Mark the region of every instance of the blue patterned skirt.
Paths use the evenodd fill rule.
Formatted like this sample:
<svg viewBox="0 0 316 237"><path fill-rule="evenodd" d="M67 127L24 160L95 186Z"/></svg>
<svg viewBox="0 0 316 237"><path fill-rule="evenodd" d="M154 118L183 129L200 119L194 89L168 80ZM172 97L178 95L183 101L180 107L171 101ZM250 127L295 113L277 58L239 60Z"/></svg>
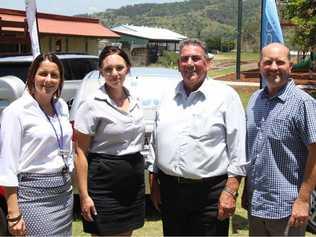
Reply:
<svg viewBox="0 0 316 237"><path fill-rule="evenodd" d="M60 173L44 174L23 173L19 175L19 185L17 190L18 196L18 201L21 212L26 225L27 235L48 236L58 235L59 236L71 236L72 232L73 198L72 192L71 177L69 173L64 174Z"/></svg>

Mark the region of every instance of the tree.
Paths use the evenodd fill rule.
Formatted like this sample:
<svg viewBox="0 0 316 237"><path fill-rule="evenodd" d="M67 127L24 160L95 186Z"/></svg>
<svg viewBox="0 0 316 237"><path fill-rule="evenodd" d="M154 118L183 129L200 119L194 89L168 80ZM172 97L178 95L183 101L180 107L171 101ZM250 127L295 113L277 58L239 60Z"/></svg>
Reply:
<svg viewBox="0 0 316 237"><path fill-rule="evenodd" d="M288 20L295 25L295 32L293 40L293 44L297 45L302 51L307 51L311 48L316 46L316 0L290 0L285 6L283 10L284 18Z"/></svg>
<svg viewBox="0 0 316 237"><path fill-rule="evenodd" d="M219 37L211 37L207 39L206 42L207 48L209 52L212 52L214 50L221 50L221 38Z"/></svg>

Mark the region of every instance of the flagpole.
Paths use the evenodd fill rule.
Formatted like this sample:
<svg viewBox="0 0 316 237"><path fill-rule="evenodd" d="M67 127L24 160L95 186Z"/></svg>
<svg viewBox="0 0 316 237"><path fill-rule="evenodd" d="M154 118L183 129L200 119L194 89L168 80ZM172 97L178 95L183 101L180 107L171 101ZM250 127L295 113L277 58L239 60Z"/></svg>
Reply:
<svg viewBox="0 0 316 237"><path fill-rule="evenodd" d="M40 34L39 27L38 18L37 5L36 8L35 17L36 21L37 31L37 35L39 47L39 53L41 53L41 43Z"/></svg>
<svg viewBox="0 0 316 237"><path fill-rule="evenodd" d="M241 41L242 23L242 0L238 0L238 18L237 23L238 21L237 30L237 46L236 63L236 80L240 80L240 76L241 58Z"/></svg>
<svg viewBox="0 0 316 237"><path fill-rule="evenodd" d="M261 18L260 23L261 21L260 28L260 51L259 49L260 59L261 57L261 53L263 42L262 43L263 35L262 37L263 29L263 17L264 1L266 0L261 0ZM261 90L262 86L262 77L260 72L259 72L260 88Z"/></svg>
<svg viewBox="0 0 316 237"><path fill-rule="evenodd" d="M39 33L38 21L37 17L36 0L25 0L25 10L27 21L29 34L30 36L32 51L33 58L34 58L42 52L40 52Z"/></svg>
<svg viewBox="0 0 316 237"><path fill-rule="evenodd" d="M260 45L260 51L262 51L262 48L269 44L273 42L277 42L282 43L284 42L283 37L282 30L279 19L277 6L275 0L262 0L261 15L261 24ZM261 77L261 79L261 88L265 82Z"/></svg>

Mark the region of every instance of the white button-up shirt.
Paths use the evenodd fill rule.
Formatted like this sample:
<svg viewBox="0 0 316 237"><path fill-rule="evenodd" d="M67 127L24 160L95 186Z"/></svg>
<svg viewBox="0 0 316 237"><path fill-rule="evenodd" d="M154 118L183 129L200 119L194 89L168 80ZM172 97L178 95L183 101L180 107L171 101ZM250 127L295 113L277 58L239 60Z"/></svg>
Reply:
<svg viewBox="0 0 316 237"><path fill-rule="evenodd" d="M65 102L60 97L54 105L63 131L63 149L68 151L69 155L63 159L60 154L56 135L51 125L46 116L39 106L38 103L26 90L22 97L18 99L11 104L4 110L2 115L0 139L1 139L0 170L0 185L5 186L18 186L18 180L17 175L24 172L33 173L48 173L61 172L66 162L70 169L73 170L72 143L72 129L69 120L69 115L68 108ZM56 115L49 117L60 139L61 133L59 123Z"/></svg>
<svg viewBox="0 0 316 237"><path fill-rule="evenodd" d="M183 87L183 82L180 82L175 89L171 90L162 100L160 108L157 114L154 141L154 145L156 157L153 169L156 173L158 168L168 175L177 176L194 179L198 179L226 174L229 176L245 176L245 167L246 163L245 146L246 135L245 128L245 114L238 94L230 87L210 79L206 79L198 90L194 91L187 96Z"/></svg>
<svg viewBox="0 0 316 237"><path fill-rule="evenodd" d="M129 96L130 104L127 112L123 111L117 107L114 101L109 97L102 85L93 99L89 99L81 104L76 114L75 123L75 129L84 134L87 134L93 136L90 146L89 151L93 153L102 153L112 155L125 155L139 152L142 150L144 142L145 126L143 119L143 112L134 98L130 96L128 90L124 89Z"/></svg>

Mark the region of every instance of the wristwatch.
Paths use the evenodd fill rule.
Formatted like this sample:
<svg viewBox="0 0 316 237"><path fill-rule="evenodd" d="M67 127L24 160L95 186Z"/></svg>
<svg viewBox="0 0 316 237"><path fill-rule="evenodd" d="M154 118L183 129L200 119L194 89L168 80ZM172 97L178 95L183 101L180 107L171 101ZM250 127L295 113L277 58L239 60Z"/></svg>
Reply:
<svg viewBox="0 0 316 237"><path fill-rule="evenodd" d="M230 193L228 194L232 195L236 200L238 196L238 191L234 191L229 188L225 186L223 190L223 192Z"/></svg>

